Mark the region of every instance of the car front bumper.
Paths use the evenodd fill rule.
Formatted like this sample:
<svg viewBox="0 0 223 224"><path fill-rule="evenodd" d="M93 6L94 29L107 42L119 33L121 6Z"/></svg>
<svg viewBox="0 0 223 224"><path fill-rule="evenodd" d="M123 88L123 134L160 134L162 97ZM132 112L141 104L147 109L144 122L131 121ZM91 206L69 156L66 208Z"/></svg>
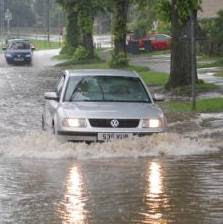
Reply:
<svg viewBox="0 0 223 224"><path fill-rule="evenodd" d="M32 61L32 57L23 57L19 58L15 57L6 57L7 62L13 64L20 64L25 63L23 64L27 63L30 63Z"/></svg>
<svg viewBox="0 0 223 224"><path fill-rule="evenodd" d="M164 128L156 128L156 130L150 131L140 131L140 132L135 130L127 131L119 130L113 131L115 130L101 130L89 132L85 131L64 131L66 130L61 131L57 131L57 135L61 137L66 141L77 141L96 142L103 142L108 140L105 140L99 139L99 134L107 134L112 136L114 134L119 134L125 136L125 135L129 135L132 137L142 137L151 135L155 133L161 133L166 131L166 129ZM123 139L121 136L119 139ZM113 140L113 138L110 138L110 140Z"/></svg>

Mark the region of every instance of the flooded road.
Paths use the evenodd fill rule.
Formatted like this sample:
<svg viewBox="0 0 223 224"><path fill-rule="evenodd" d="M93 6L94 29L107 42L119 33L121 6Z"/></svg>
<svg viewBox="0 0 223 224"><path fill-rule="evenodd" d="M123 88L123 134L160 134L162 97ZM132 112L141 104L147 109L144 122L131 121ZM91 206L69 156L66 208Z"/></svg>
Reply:
<svg viewBox="0 0 223 224"><path fill-rule="evenodd" d="M0 178L0 224L101 224L109 223L120 224L125 223L146 224L219 224L223 223L223 132L223 114L203 114L193 119L188 127L189 121L177 121L170 123L170 133L148 137L109 143L87 145L83 143L77 144L67 143L63 144L59 142L52 136L41 131L41 115L43 103L43 93L53 88L59 73L58 68L52 67L56 62L50 59L57 51L43 52L35 52L33 66L9 66L5 64L1 55L0 62ZM179 135L179 126L183 132Z"/></svg>

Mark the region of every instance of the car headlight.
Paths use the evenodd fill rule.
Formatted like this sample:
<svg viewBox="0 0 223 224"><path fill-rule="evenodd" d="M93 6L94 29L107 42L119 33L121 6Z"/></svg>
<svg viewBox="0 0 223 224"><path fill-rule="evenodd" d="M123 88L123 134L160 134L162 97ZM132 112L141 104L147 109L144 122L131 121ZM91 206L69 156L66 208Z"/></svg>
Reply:
<svg viewBox="0 0 223 224"><path fill-rule="evenodd" d="M63 120L63 126L66 127L82 128L88 127L87 126L86 119L78 118L67 118Z"/></svg>
<svg viewBox="0 0 223 224"><path fill-rule="evenodd" d="M7 52L6 57L12 57L12 55L8 53Z"/></svg>
<svg viewBox="0 0 223 224"><path fill-rule="evenodd" d="M143 128L158 128L162 126L160 119L144 119L142 125Z"/></svg>
<svg viewBox="0 0 223 224"><path fill-rule="evenodd" d="M25 57L32 57L30 56L32 55L29 54L25 55Z"/></svg>

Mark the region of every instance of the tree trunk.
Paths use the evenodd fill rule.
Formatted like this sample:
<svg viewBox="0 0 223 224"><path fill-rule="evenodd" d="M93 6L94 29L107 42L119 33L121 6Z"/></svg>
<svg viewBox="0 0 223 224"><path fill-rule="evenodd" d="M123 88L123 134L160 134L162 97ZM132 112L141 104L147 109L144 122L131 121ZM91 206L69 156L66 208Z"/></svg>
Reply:
<svg viewBox="0 0 223 224"><path fill-rule="evenodd" d="M66 29L65 44L63 50L62 48L62 53L66 53L70 55L72 55L75 51L79 44L79 34L78 17L78 13L72 8L68 10L67 11L67 24Z"/></svg>
<svg viewBox="0 0 223 224"><path fill-rule="evenodd" d="M85 0L80 4L79 13L79 24L81 37L80 40L80 45L84 47L87 51L88 55L86 56L89 58L94 58L94 53L93 34L93 30L94 18L92 10L92 5L91 1L87 0Z"/></svg>
<svg viewBox="0 0 223 224"><path fill-rule="evenodd" d="M190 33L191 33L190 19L188 16L188 20L186 24L181 24L176 5L176 0L172 0L172 11L171 16L172 14L171 22L172 28L171 32L172 32L171 55L171 62L170 77L166 86L168 88L175 88L181 86L187 85L191 85L191 79L192 81L191 72L192 63L191 56L191 40L190 42L191 37ZM197 67L196 64L196 53L193 61L194 61L195 65L195 69ZM195 24L197 20L196 12L195 13ZM196 78L197 81L197 72L195 72Z"/></svg>
<svg viewBox="0 0 223 224"><path fill-rule="evenodd" d="M127 24L127 16L128 12L129 0L114 0L113 2L114 6L113 17L113 27L112 32L113 34L114 48L112 57L112 61L116 61L117 66L121 65L123 62L123 64L127 63L127 53L126 44ZM118 60L116 59L120 59L120 61Z"/></svg>

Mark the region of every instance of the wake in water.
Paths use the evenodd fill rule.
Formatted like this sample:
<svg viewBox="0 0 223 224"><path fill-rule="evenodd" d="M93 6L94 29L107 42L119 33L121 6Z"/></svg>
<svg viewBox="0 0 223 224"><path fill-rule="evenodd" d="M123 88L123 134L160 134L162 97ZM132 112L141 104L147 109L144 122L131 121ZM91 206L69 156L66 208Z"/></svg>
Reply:
<svg viewBox="0 0 223 224"><path fill-rule="evenodd" d="M0 143L0 153L1 157L18 158L27 158L50 159L77 159L81 160L88 159L111 158L133 158L157 156L181 156L205 154L218 151L218 149L210 146L208 140L186 138L181 135L168 133L153 135L151 136L111 142L103 143L93 143L89 145L82 143L60 143L55 137L44 132L34 132L21 137L16 137L2 140Z"/></svg>

